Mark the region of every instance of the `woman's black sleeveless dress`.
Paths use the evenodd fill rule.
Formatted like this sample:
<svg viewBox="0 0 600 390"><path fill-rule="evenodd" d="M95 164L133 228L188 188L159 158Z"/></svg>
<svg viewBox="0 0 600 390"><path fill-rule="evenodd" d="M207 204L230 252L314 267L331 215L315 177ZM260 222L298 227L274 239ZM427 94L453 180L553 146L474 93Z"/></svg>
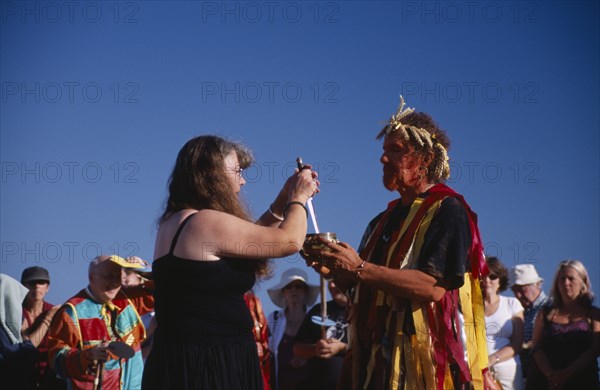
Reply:
<svg viewBox="0 0 600 390"><path fill-rule="evenodd" d="M242 295L253 286L255 279L251 261L225 258L217 261L196 261L173 256L173 250L182 228L189 220L190 216L183 221L174 237L168 254L154 261L153 266L155 309L158 326L154 337L153 346L145 365L142 385L142 389L262 389L263 385L256 345L252 332L252 320Z"/></svg>

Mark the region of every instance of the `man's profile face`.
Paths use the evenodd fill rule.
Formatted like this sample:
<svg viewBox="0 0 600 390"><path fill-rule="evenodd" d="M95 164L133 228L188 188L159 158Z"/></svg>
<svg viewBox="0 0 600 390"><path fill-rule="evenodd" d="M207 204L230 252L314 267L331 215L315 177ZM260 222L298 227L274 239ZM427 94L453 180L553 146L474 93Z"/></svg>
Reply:
<svg viewBox="0 0 600 390"><path fill-rule="evenodd" d="M107 302L115 298L121 288L122 272L122 268L111 261L103 261L95 267L90 276L90 287L95 297L99 299L103 303Z"/></svg>
<svg viewBox="0 0 600 390"><path fill-rule="evenodd" d="M511 288L516 298L520 301L524 308L530 307L538 296L540 292L540 287L536 284L529 284L527 285L513 285Z"/></svg>
<svg viewBox="0 0 600 390"><path fill-rule="evenodd" d="M384 138L383 151L380 161L383 165L383 183L386 189L392 191L396 191L401 188L412 187L417 185L419 181L419 169L422 164L422 156L414 151L414 150L402 137L391 135Z"/></svg>

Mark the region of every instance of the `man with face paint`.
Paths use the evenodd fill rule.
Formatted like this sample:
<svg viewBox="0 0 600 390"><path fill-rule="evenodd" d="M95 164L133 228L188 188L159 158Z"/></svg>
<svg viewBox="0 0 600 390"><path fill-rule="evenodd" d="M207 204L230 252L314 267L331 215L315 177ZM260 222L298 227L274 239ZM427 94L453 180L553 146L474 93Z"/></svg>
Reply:
<svg viewBox="0 0 600 390"><path fill-rule="evenodd" d="M383 140L381 159L384 188L399 193L400 198L393 201L368 225L358 252L346 243L323 242L327 249L308 254L305 258L317 271L325 274L324 266L331 272L337 286L352 293L350 349L346 355L341 381L337 388L368 389L396 389L400 388L441 389L483 388L488 365L483 308L479 279L488 273L475 215L462 196L443 184L450 174L447 151L450 140L428 114L405 108L402 98L400 108L376 137ZM310 263L311 257L319 261Z"/></svg>

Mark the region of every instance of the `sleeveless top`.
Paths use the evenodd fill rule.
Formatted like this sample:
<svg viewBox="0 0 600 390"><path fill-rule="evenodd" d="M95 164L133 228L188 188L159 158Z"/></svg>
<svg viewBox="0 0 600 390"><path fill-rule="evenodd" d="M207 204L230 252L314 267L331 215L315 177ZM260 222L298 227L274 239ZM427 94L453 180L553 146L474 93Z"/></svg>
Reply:
<svg viewBox="0 0 600 390"><path fill-rule="evenodd" d="M551 307L543 307L537 315L543 315L544 325L543 335L539 345L549 361L554 371L566 368L584 352L589 349L593 342L593 331L588 314L586 318L571 323L563 324L552 322L548 317ZM569 389L600 389L600 383L598 375L598 360L594 358L589 361L588 365L569 378L562 388ZM532 389L549 388L547 380L535 362L527 378L526 389Z"/></svg>
<svg viewBox="0 0 600 390"><path fill-rule="evenodd" d="M161 337L166 337L171 342L210 344L214 345L231 342L252 337L253 322L243 297L244 293L252 288L256 279L252 267L252 262L244 259L224 258L214 261L200 261L187 259L175 256L173 252L182 229L194 214L190 214L180 225L173 239L168 253L153 262L153 276L155 283L155 309Z"/></svg>

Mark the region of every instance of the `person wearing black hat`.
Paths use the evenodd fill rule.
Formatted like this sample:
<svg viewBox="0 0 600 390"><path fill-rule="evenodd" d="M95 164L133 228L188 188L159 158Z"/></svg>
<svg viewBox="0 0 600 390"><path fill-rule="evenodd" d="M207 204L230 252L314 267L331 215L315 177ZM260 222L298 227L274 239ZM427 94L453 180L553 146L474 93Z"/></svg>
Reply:
<svg viewBox="0 0 600 390"><path fill-rule="evenodd" d="M45 388L66 388L66 384L58 378L53 370L49 367L48 362L47 333L51 322L56 312L60 306L55 306L45 301L44 299L49 290L50 279L48 271L44 268L37 266L33 266L23 270L21 278L21 283L29 290L23 302L23 316L25 327L24 334L39 342L38 349L38 355L35 363L36 379L35 377L36 387Z"/></svg>

